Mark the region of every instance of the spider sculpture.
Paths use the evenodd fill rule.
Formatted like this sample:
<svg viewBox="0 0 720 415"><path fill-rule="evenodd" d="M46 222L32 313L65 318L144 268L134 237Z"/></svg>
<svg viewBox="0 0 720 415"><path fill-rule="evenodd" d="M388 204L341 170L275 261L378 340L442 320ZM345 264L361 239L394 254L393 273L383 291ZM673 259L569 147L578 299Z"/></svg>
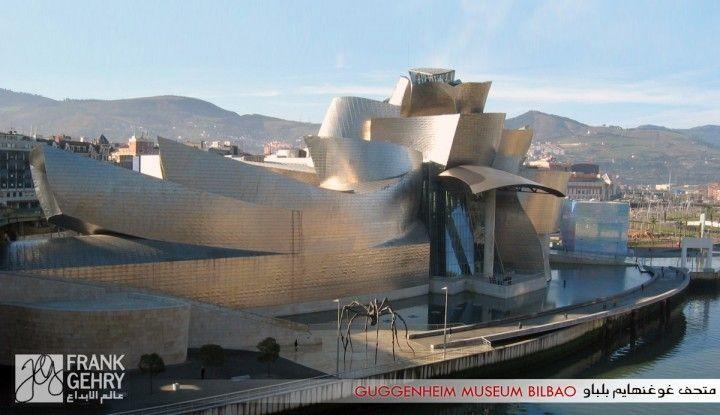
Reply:
<svg viewBox="0 0 720 415"><path fill-rule="evenodd" d="M378 348L379 342L379 330L380 326L378 323L381 316L387 315L391 315L390 327L392 335L392 348L393 358L395 361L395 343L401 350L396 323L397 318L403 323L405 331L405 338L408 346L414 355L414 350L408 340L408 330L407 325L403 317L394 311L386 298L380 303L377 298L364 305L355 301L343 307L340 319L342 321L347 321L345 335L341 334L341 338L344 349L344 356L346 356L348 345L352 351L353 346L350 332L352 324L356 318L365 318L364 327L367 340L368 326L376 326L375 361L377 363Z"/></svg>

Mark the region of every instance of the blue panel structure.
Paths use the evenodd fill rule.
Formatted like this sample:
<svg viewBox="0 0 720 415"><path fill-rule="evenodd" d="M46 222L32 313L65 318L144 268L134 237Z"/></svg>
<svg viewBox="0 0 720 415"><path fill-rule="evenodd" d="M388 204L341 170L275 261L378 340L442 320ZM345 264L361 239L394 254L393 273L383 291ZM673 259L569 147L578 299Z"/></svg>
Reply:
<svg viewBox="0 0 720 415"><path fill-rule="evenodd" d="M594 254L627 255L627 237L630 206L626 203L610 202L579 201L566 199L563 205L561 220L561 237L566 250L580 253L585 252Z"/></svg>

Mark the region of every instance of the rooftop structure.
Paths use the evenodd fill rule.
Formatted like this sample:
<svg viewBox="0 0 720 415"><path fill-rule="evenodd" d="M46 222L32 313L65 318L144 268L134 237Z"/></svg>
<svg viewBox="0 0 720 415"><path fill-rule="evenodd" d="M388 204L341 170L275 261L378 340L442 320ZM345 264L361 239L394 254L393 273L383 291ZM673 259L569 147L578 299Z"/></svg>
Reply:
<svg viewBox="0 0 720 415"><path fill-rule="evenodd" d="M417 85L428 82L437 82L450 83L454 82L455 71L451 69L435 68L415 68L409 70L410 78L413 84Z"/></svg>
<svg viewBox="0 0 720 415"><path fill-rule="evenodd" d="M618 197L619 190L607 173L601 173L598 165L589 163L580 163L571 165L570 170L572 174L569 179L567 190L568 198L576 200L591 200L602 201L614 199Z"/></svg>

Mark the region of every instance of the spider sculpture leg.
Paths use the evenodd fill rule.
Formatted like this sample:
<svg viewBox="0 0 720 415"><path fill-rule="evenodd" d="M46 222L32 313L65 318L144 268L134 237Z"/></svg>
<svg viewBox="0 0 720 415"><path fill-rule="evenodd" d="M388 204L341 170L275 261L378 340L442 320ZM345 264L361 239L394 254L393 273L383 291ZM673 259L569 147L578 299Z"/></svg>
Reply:
<svg viewBox="0 0 720 415"><path fill-rule="evenodd" d="M347 327L346 332L346 338L345 349L344 351L346 356L347 350L347 346L348 344L352 353L353 351L353 347L351 335L350 330L351 330L351 326L354 320L360 315L359 313L355 313L353 316L348 319Z"/></svg>
<svg viewBox="0 0 720 415"><path fill-rule="evenodd" d="M376 324L376 336L375 355L375 364L377 364L378 349L379 343L379 330L380 326L379 322L377 323Z"/></svg>
<svg viewBox="0 0 720 415"><path fill-rule="evenodd" d="M397 342L399 348L399 342L397 339L396 319L396 315L395 314L391 312L391 320L390 324L392 337L391 342L392 340L392 350L393 360L395 360L395 343Z"/></svg>
<svg viewBox="0 0 720 415"><path fill-rule="evenodd" d="M409 333L407 324L404 318L399 314L395 313L392 309L392 308L388 307L390 312L399 319L403 323L405 331L405 336L406 342L411 351L415 354L415 352L409 341Z"/></svg>
<svg viewBox="0 0 720 415"><path fill-rule="evenodd" d="M351 312L353 317L358 314L357 307L363 308L360 304L355 301L350 304L343 307L339 318L340 318L339 324L346 319L351 319ZM345 351L347 350L349 340L349 336L347 337L340 332L339 335ZM349 333L349 326L348 328L348 335Z"/></svg>

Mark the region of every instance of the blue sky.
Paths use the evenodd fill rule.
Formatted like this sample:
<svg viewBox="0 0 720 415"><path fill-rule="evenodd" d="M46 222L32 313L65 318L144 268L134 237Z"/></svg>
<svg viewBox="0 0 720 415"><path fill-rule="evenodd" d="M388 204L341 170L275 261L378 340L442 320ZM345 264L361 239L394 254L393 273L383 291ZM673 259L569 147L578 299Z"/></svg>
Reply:
<svg viewBox="0 0 720 415"><path fill-rule="evenodd" d="M3 18L0 40L0 87L62 99L67 97L109 99L170 94L198 97L239 113L258 113L305 121L320 121L332 96L349 95L386 98L398 77L410 66L454 67L460 80L494 81L486 110L517 115L530 109L559 114L588 123L630 126L652 123L680 128L720 122L720 1L615 1L611 0L503 1L227 1L168 2L164 1L0 1Z"/></svg>

